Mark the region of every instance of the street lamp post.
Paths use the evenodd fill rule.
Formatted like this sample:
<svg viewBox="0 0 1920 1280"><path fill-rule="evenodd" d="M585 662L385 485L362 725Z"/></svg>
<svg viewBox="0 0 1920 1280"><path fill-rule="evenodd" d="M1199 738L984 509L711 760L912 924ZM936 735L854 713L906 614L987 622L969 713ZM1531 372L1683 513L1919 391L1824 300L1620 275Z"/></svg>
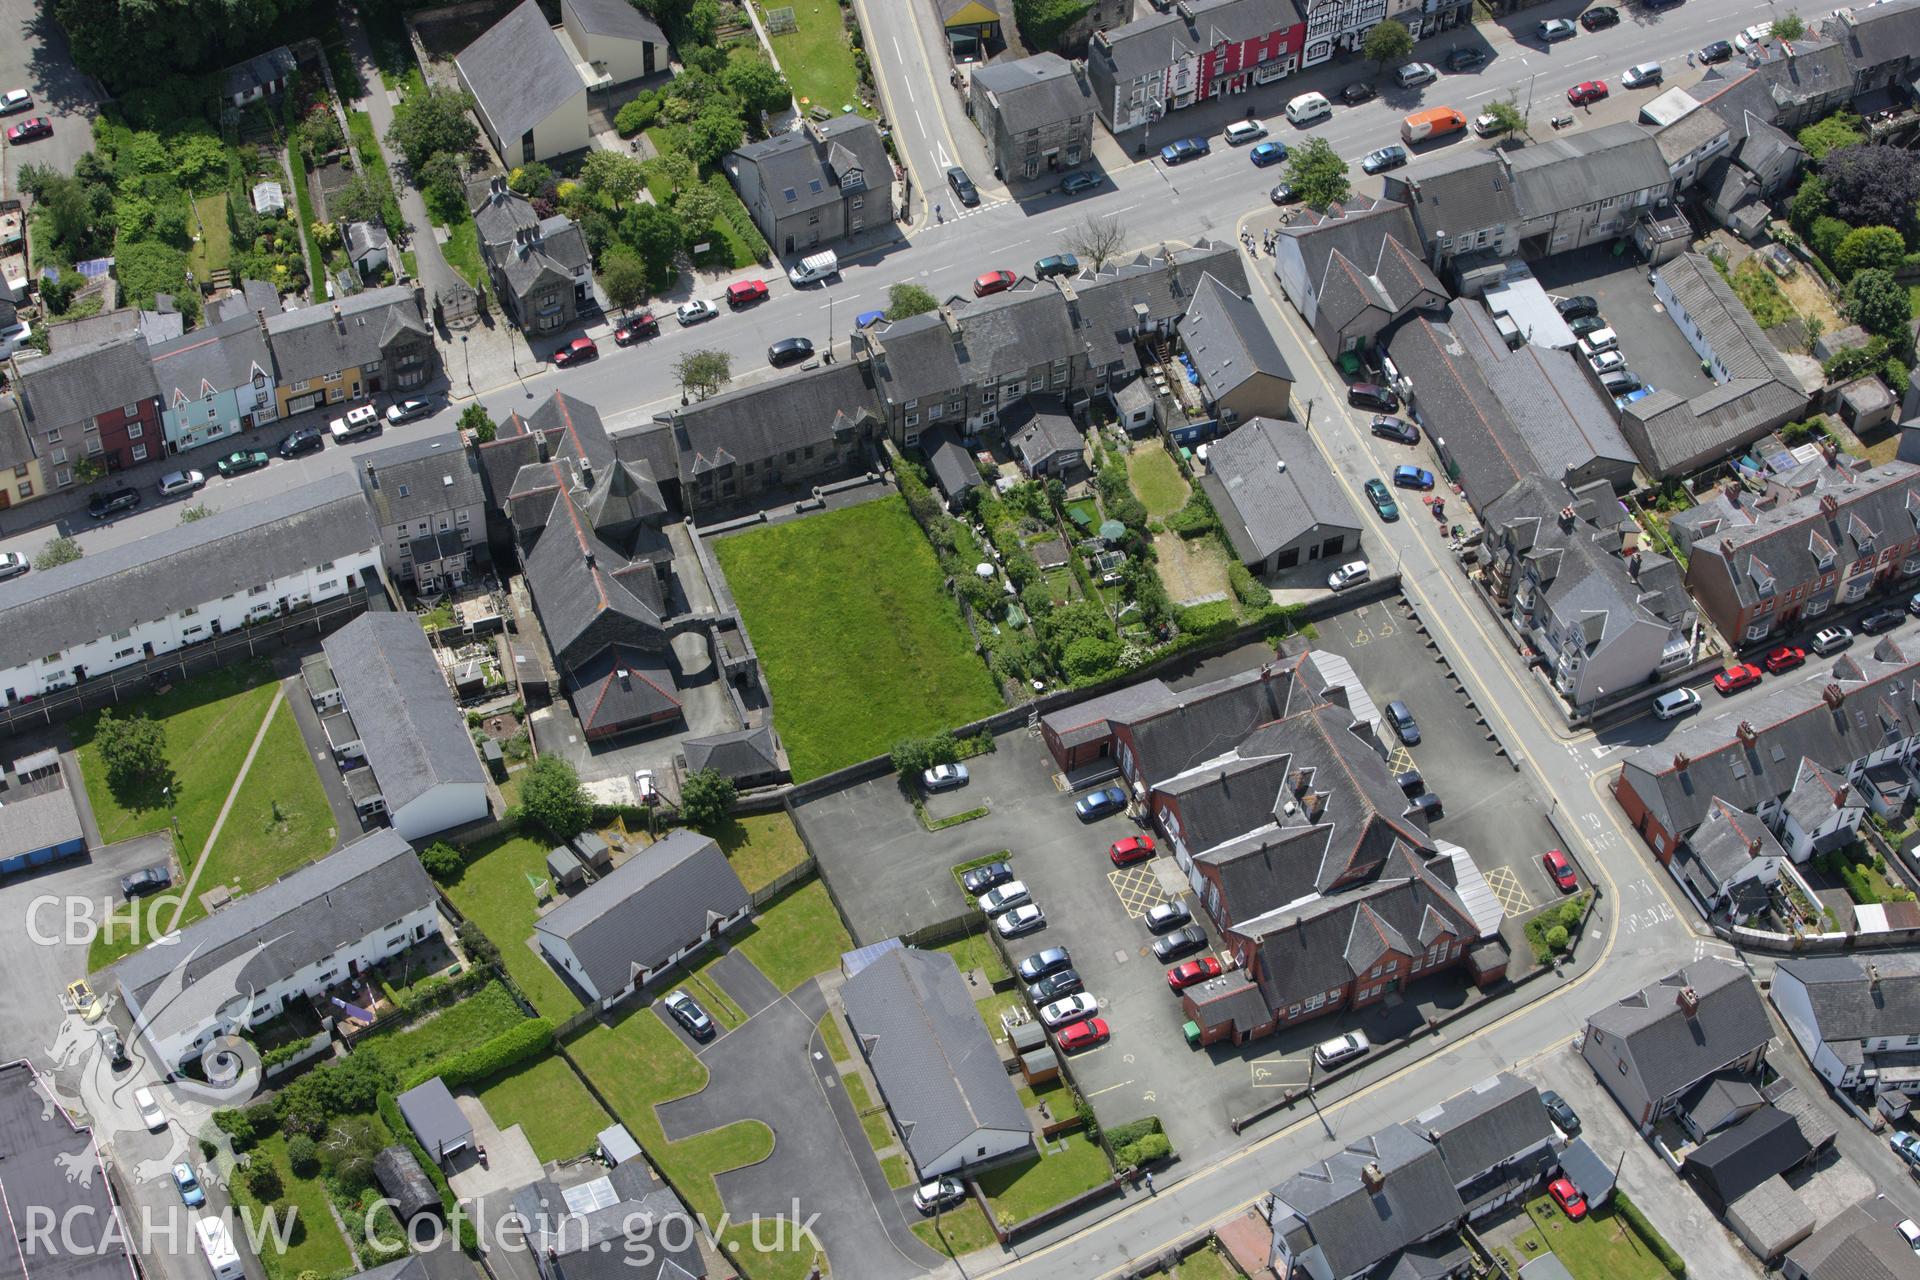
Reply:
<svg viewBox="0 0 1920 1280"><path fill-rule="evenodd" d="M469 343L469 335L463 333L460 338L462 346L463 356L465 364L465 376L470 395L474 394L474 390L471 377L471 359Z"/></svg>

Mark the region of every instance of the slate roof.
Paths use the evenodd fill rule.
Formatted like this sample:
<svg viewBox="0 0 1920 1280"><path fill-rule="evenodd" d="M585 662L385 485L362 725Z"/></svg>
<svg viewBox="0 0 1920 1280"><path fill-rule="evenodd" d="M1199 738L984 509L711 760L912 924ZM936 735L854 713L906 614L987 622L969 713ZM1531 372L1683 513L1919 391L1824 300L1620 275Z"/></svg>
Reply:
<svg viewBox="0 0 1920 1280"><path fill-rule="evenodd" d="M724 465L767 462L807 447L833 448L843 432L850 432L864 419L877 419L877 408L863 368L858 362L843 362L802 371L773 382L730 391L657 416L672 425L680 453L681 479L687 482Z"/></svg>
<svg viewBox="0 0 1920 1280"><path fill-rule="evenodd" d="M671 666L661 656L614 643L572 668L570 697L582 726L589 732L651 722L679 709L682 705Z"/></svg>
<svg viewBox="0 0 1920 1280"><path fill-rule="evenodd" d="M1920 1034L1920 954L1887 950L1865 960L1852 956L1794 957L1781 960L1778 966L1802 983L1821 1040L1836 1045L1882 1037L1908 1037Z"/></svg>
<svg viewBox="0 0 1920 1280"><path fill-rule="evenodd" d="M1920 734L1920 705L1915 702L1916 668L1920 668L1920 648L1911 656L1896 638L1883 636L1871 651L1859 644L1836 661L1826 681L1782 685L1761 703L1743 711L1696 719L1671 733L1659 745L1639 748L1625 758L1621 778L1665 830L1684 836L1704 819L1709 802L1718 798L1750 812L1788 795L1797 779L1803 757L1843 766L1885 746L1889 734L1904 737Z"/></svg>
<svg viewBox="0 0 1920 1280"><path fill-rule="evenodd" d="M543 535L523 561L526 579L555 659L569 672L597 656L603 648L616 643L656 652L666 646L661 603L652 573L621 576L626 560L596 535L579 508L579 494L556 486L556 497Z"/></svg>
<svg viewBox="0 0 1920 1280"><path fill-rule="evenodd" d="M14 388L24 407L29 425L37 432L92 420L98 415L159 396L159 389L144 337L136 331L14 363Z"/></svg>
<svg viewBox="0 0 1920 1280"><path fill-rule="evenodd" d="M750 905L749 895L719 847L711 838L686 829L675 829L661 840L632 854L626 861L537 920L534 933L561 940L569 945L600 998L608 998L632 982L635 965L652 971L690 943L706 936L710 924L733 916Z"/></svg>
<svg viewBox="0 0 1920 1280"><path fill-rule="evenodd" d="M1754 858L1783 858L1785 852L1766 824L1757 817L1717 798L1710 804L1706 817L1687 839L1687 845L1695 861L1707 868L1715 884L1723 887L1743 872Z"/></svg>
<svg viewBox="0 0 1920 1280"><path fill-rule="evenodd" d="M283 80L297 69L297 59L287 46L282 45L253 56L225 69L225 94L230 97L254 91L262 91Z"/></svg>
<svg viewBox="0 0 1920 1280"><path fill-rule="evenodd" d="M737 165L750 165L759 170L760 198L776 218L834 204L845 196L868 190L887 192L893 172L875 122L854 113L798 128L737 148L729 157Z"/></svg>
<svg viewBox="0 0 1920 1280"><path fill-rule="evenodd" d="M507 175L495 173L475 177L467 183L467 201L483 246L510 244L518 232L538 227L540 219L530 200L507 186Z"/></svg>
<svg viewBox="0 0 1920 1280"><path fill-rule="evenodd" d="M1662 157L1669 165L1679 162L1716 138L1731 131L1727 123L1714 111L1696 106L1672 123L1653 132Z"/></svg>
<svg viewBox="0 0 1920 1280"><path fill-rule="evenodd" d="M1808 36L1798 41L1768 41L1762 47L1762 62L1756 72L1766 81L1771 100L1783 111L1804 102L1820 98L1838 91L1851 94L1853 86L1853 74L1848 51L1837 42L1822 39L1810 32Z"/></svg>
<svg viewBox="0 0 1920 1280"><path fill-rule="evenodd" d="M1836 41L1848 63L1856 73L1874 68L1884 63L1912 57L1915 50L1920 48L1920 0L1891 0L1887 3L1864 5L1839 11L1822 24L1825 35Z"/></svg>
<svg viewBox="0 0 1920 1280"><path fill-rule="evenodd" d="M682 747L689 773L711 768L735 780L781 771L777 748L770 727L763 726L683 740Z"/></svg>
<svg viewBox="0 0 1920 1280"><path fill-rule="evenodd" d="M398 1095L395 1101L413 1134L432 1158L442 1159L448 1150L457 1150L472 1139L472 1127L441 1077L437 1075Z"/></svg>
<svg viewBox="0 0 1920 1280"><path fill-rule="evenodd" d="M628 0L563 0L563 10L573 16L583 30L591 34L604 35L663 46L668 42L660 26L645 12Z"/></svg>
<svg viewBox="0 0 1920 1280"><path fill-rule="evenodd" d="M1111 64L1113 77L1123 83L1170 66L1183 59L1199 57L1223 41L1237 43L1287 29L1301 19L1291 0L1188 0L1179 11L1151 14L1131 23L1099 32L1089 48L1089 58Z"/></svg>
<svg viewBox="0 0 1920 1280"><path fill-rule="evenodd" d="M701 1234L673 1193L653 1176L644 1159L626 1158L609 1169L594 1160L550 1167L539 1180L510 1194L511 1208L528 1226L528 1249L542 1254L551 1249L557 1259L556 1274L568 1280L700 1280L708 1273L700 1251ZM583 1203L602 1206L579 1213L566 1199L571 1190Z"/></svg>
<svg viewBox="0 0 1920 1280"><path fill-rule="evenodd" d="M1920 1275L1920 1261L1897 1227L1898 1211L1888 1206L1885 1219L1874 1214L1884 1202L1870 1199L1848 1206L1787 1253L1787 1258L1809 1280L1913 1280Z"/></svg>
<svg viewBox="0 0 1920 1280"><path fill-rule="evenodd" d="M228 1002L255 993L437 901L435 889L407 842L391 829L379 829L182 929L174 945L144 948L118 961L112 969L123 991L132 994L157 1036L198 1029Z"/></svg>
<svg viewBox="0 0 1920 1280"><path fill-rule="evenodd" d="M1314 530L1357 533L1362 524L1309 433L1297 423L1260 417L1250 420L1212 445L1207 472L1201 484L1223 521L1236 551L1245 562L1258 562Z"/></svg>
<svg viewBox="0 0 1920 1280"><path fill-rule="evenodd" d="M1274 1229L1297 1258L1317 1250L1324 1261L1324 1273L1339 1277L1367 1273L1418 1241L1454 1225L1466 1215L1442 1152L1405 1125L1394 1125L1346 1145L1325 1160L1308 1165L1272 1189ZM1370 1191L1365 1180L1370 1169L1382 1176L1378 1192ZM1371 1274L1394 1275L1390 1270Z"/></svg>
<svg viewBox="0 0 1920 1280"><path fill-rule="evenodd" d="M1071 64L1054 52L1045 52L1024 58L994 63L975 69L970 80L976 93L986 91L1005 128L1013 137L1095 114L1091 92Z"/></svg>
<svg viewBox="0 0 1920 1280"><path fill-rule="evenodd" d="M937 1159L981 1129L1027 1133L1031 1125L954 961L948 954L903 948L883 954L844 982L841 992L842 1006L916 1167Z"/></svg>
<svg viewBox="0 0 1920 1280"><path fill-rule="evenodd" d="M1543 140L1505 155L1523 217L1533 218L1593 204L1605 199L1669 185L1671 176L1657 144L1645 129L1632 122L1625 121Z"/></svg>
<svg viewBox="0 0 1920 1280"><path fill-rule="evenodd" d="M1514 180L1508 171L1504 152L1455 149L1420 159L1407 169L1387 174L1384 190L1388 202L1404 203L1429 249L1434 247L1442 234L1451 240L1505 223L1510 229L1522 220Z"/></svg>
<svg viewBox="0 0 1920 1280"><path fill-rule="evenodd" d="M1509 1161L1523 1151L1552 1140L1554 1132L1535 1085L1503 1071L1406 1122L1414 1132L1426 1135L1439 1149L1457 1185Z"/></svg>
<svg viewBox="0 0 1920 1280"><path fill-rule="evenodd" d="M151 620L168 617L185 604L185 590L202 603L379 546L379 540L352 475L338 472L300 487L220 510L205 519L162 527L135 540L92 552L81 559L0 583L0 667L19 666Z"/></svg>
<svg viewBox="0 0 1920 1280"><path fill-rule="evenodd" d="M556 391L530 415L511 414L499 424L495 440L479 445L479 459L495 503L509 511L516 531L524 536L545 527L560 486L586 470L597 474L613 462L615 453L599 413L592 405Z"/></svg>
<svg viewBox="0 0 1920 1280"><path fill-rule="evenodd" d="M1722 960L1709 958L1698 961L1592 1014L1587 1025L1624 1042L1625 1055L1635 1063L1651 1100L1660 1101L1766 1044L1772 1037L1771 1026L1757 990L1744 968ZM1696 1016L1689 1018L1679 1004L1679 994L1690 986L1699 1000Z"/></svg>
<svg viewBox="0 0 1920 1280"><path fill-rule="evenodd" d="M1091 367L1097 371L1127 360L1132 350L1134 327L1140 322L1135 308L1144 304L1149 324L1164 324L1186 313L1203 277L1211 274L1232 293L1244 295L1248 287L1238 245L1202 239L1189 246L1158 245L1156 254L1141 253L1125 263L1110 263L1099 272L1085 271L1070 282L1069 314L1072 327L1084 344Z"/></svg>
<svg viewBox="0 0 1920 1280"><path fill-rule="evenodd" d="M1316 327L1333 333L1347 327L1370 307L1380 309L1383 323L1430 295L1435 303L1443 303L1449 294L1422 259L1420 233L1406 204L1361 196L1322 212L1305 210L1279 233L1297 244L1309 287L1318 297Z"/></svg>
<svg viewBox="0 0 1920 1280"><path fill-rule="evenodd" d="M421 438L361 455L357 472L377 522L383 527L410 523L458 508L483 506L485 499L476 453L466 448L458 434L451 431Z"/></svg>
<svg viewBox="0 0 1920 1280"><path fill-rule="evenodd" d="M38 780L28 783L16 783L0 792L0 860L38 852L84 837L84 831L73 794L69 791L63 770L53 785Z"/></svg>
<svg viewBox="0 0 1920 1280"><path fill-rule="evenodd" d="M921 447L927 456L929 469L938 488L949 501L956 501L968 490L982 484L981 476L972 456L952 431L942 427L921 434Z"/></svg>
<svg viewBox="0 0 1920 1280"><path fill-rule="evenodd" d="M366 613L328 637L322 646L337 678L346 710L352 714L390 810L397 810L445 785L485 784L485 774L445 678L416 619L408 613Z"/></svg>
<svg viewBox="0 0 1920 1280"><path fill-rule="evenodd" d="M1235 970L1188 988L1182 995L1196 1006L1203 1026L1212 1027L1231 1025L1240 1031L1248 1032L1268 1024L1274 1019L1264 996L1243 970Z"/></svg>
<svg viewBox="0 0 1920 1280"><path fill-rule="evenodd" d="M1080 431L1058 400L1049 397L1041 400L1027 399L1003 416L1003 421L1011 432L1009 444L1028 470L1042 466L1059 455L1070 455L1077 460L1085 449L1085 441Z"/></svg>
<svg viewBox="0 0 1920 1280"><path fill-rule="evenodd" d="M9 1276L54 1275L66 1280L131 1280L144 1270L133 1260L128 1244L130 1214L114 1191L95 1130L85 1118L63 1110L51 1081L40 1075L24 1056L0 1067L0 1132L5 1133L7 1156L6 1194L10 1203L37 1208L64 1227L37 1240L30 1265L23 1247L8 1264Z"/></svg>
<svg viewBox="0 0 1920 1280"><path fill-rule="evenodd" d="M383 224L350 220L343 225L342 232L348 257L356 262L361 258L374 250L386 251L390 243L388 232Z"/></svg>
<svg viewBox="0 0 1920 1280"><path fill-rule="evenodd" d="M177 407L180 403L197 401L209 394L247 387L259 375L269 386L274 382L275 366L260 323L250 311L231 319L149 348L152 371L165 407Z"/></svg>
<svg viewBox="0 0 1920 1280"><path fill-rule="evenodd" d="M1210 274L1202 277L1193 299L1179 325L1180 337L1208 395L1218 400L1256 376L1264 374L1291 383L1294 378L1267 325L1250 299L1236 294Z"/></svg>
<svg viewBox="0 0 1920 1280"><path fill-rule="evenodd" d="M290 384L382 360L389 345L405 340L431 341L412 286L397 285L367 290L329 304L317 304L267 317L268 336L282 384Z"/></svg>
<svg viewBox="0 0 1920 1280"><path fill-rule="evenodd" d="M1685 1170L1711 1188L1723 1204L1728 1204L1773 1177L1789 1170L1810 1155L1810 1148L1789 1116L1771 1107L1763 1107L1701 1145L1686 1157Z"/></svg>
<svg viewBox="0 0 1920 1280"><path fill-rule="evenodd" d="M525 0L455 57L459 72L473 93L479 111L503 147L517 147L518 140L582 92L584 83L571 57L550 25L536 0Z"/></svg>
<svg viewBox="0 0 1920 1280"><path fill-rule="evenodd" d="M17 398L9 394L0 394L0 468L13 468L29 463L35 455L25 430L25 420Z"/></svg>

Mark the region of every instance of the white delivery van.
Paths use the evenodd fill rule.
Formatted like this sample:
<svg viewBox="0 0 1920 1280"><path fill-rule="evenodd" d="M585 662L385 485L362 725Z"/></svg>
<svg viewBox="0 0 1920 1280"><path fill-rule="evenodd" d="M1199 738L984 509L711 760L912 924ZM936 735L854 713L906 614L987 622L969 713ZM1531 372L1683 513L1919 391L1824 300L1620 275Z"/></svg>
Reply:
<svg viewBox="0 0 1920 1280"><path fill-rule="evenodd" d="M789 271L790 281L796 286L820 282L838 274L839 268L835 251L827 250L807 257Z"/></svg>
<svg viewBox="0 0 1920 1280"><path fill-rule="evenodd" d="M1308 92L1292 99L1286 106L1285 113L1289 121L1297 126L1303 126L1315 120L1331 115L1331 104L1325 96L1317 92Z"/></svg>
<svg viewBox="0 0 1920 1280"><path fill-rule="evenodd" d="M196 1219L195 1228L200 1248L210 1267L216 1280L245 1280L245 1273L225 1220L219 1217L204 1216Z"/></svg>

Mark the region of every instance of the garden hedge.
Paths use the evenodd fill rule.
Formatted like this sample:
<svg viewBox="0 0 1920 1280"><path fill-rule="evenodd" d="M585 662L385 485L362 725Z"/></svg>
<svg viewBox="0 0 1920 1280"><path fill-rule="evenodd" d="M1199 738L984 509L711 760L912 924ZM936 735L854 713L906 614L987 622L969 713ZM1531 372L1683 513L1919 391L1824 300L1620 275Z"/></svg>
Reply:
<svg viewBox="0 0 1920 1280"><path fill-rule="evenodd" d="M553 1042L553 1025L547 1018L533 1018L519 1024L484 1043L444 1061L437 1068L429 1066L416 1073L406 1085L409 1089L438 1076L449 1089L456 1089L489 1078L535 1057L549 1049Z"/></svg>
<svg viewBox="0 0 1920 1280"><path fill-rule="evenodd" d="M1680 1280L1688 1275L1685 1262L1650 1223L1623 1190L1616 1188L1612 1200L1619 1212L1670 1274Z"/></svg>

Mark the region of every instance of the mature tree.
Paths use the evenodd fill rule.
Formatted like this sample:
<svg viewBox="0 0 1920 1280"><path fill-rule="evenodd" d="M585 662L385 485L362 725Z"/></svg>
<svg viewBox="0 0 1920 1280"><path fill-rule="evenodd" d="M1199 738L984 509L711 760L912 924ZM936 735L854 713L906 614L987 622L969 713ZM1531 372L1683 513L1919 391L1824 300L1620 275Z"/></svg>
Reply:
<svg viewBox="0 0 1920 1280"><path fill-rule="evenodd" d="M687 127L687 149L690 156L702 167L712 167L741 144L744 132L744 123L735 105L728 101L716 101L706 105Z"/></svg>
<svg viewBox="0 0 1920 1280"><path fill-rule="evenodd" d="M537 760L527 771L519 794L524 815L556 840L566 840L586 829L591 820L592 806L573 766L559 756L547 755Z"/></svg>
<svg viewBox="0 0 1920 1280"><path fill-rule="evenodd" d="M457 426L462 432L472 431L479 442L486 443L494 438L497 428L484 406L476 401L466 406L462 411L457 421Z"/></svg>
<svg viewBox="0 0 1920 1280"><path fill-rule="evenodd" d="M1862 118L1843 109L1800 130L1796 138L1816 165L1831 152L1841 147L1859 145L1867 140Z"/></svg>
<svg viewBox="0 0 1920 1280"><path fill-rule="evenodd" d="M687 824L710 834L726 821L737 793L733 780L710 767L690 774L681 788L680 808L682 818Z"/></svg>
<svg viewBox="0 0 1920 1280"><path fill-rule="evenodd" d="M510 189L524 196L531 197L541 192L553 179L552 169L544 163L535 161L512 169L508 176L508 184Z"/></svg>
<svg viewBox="0 0 1920 1280"><path fill-rule="evenodd" d="M1905 244L1899 232L1887 226L1870 226L1852 229L1834 250L1832 265L1837 273L1844 278L1850 278L1860 270L1877 268L1891 269L1900 265L1905 255Z"/></svg>
<svg viewBox="0 0 1920 1280"><path fill-rule="evenodd" d="M1089 214L1065 236L1064 245L1090 270L1098 272L1124 250L1128 233L1124 223L1116 214L1102 217Z"/></svg>
<svg viewBox="0 0 1920 1280"><path fill-rule="evenodd" d="M1788 217L1792 224L1804 234L1809 230L1816 219L1828 213L1831 207L1831 201L1826 182L1816 173L1810 173L1803 178L1787 205Z"/></svg>
<svg viewBox="0 0 1920 1280"><path fill-rule="evenodd" d="M641 202L629 208L619 223L619 239L637 254L645 265L649 280L655 288L663 288L671 282L676 273L676 265L683 238L680 221L671 213L653 204Z"/></svg>
<svg viewBox="0 0 1920 1280"><path fill-rule="evenodd" d="M919 284L901 283L890 286L886 319L895 321L936 310L939 305L933 294Z"/></svg>
<svg viewBox="0 0 1920 1280"><path fill-rule="evenodd" d="M1854 226L1885 225L1904 231L1914 226L1916 205L1920 203L1920 153L1885 144L1847 146L1829 153L1820 165L1837 216Z"/></svg>
<svg viewBox="0 0 1920 1280"><path fill-rule="evenodd" d="M450 152L440 152L430 157L414 174L414 179L427 205L434 215L450 225L456 225L468 216L465 183L465 170L459 158ZM397 209L397 205L390 205L389 209Z"/></svg>
<svg viewBox="0 0 1920 1280"><path fill-rule="evenodd" d="M1806 25L1797 12L1791 11L1773 21L1770 28L1770 36L1777 40L1798 40L1806 33Z"/></svg>
<svg viewBox="0 0 1920 1280"><path fill-rule="evenodd" d="M698 183L698 169L691 157L680 151L665 151L641 163L644 172L650 181L665 185L671 192L676 194Z"/></svg>
<svg viewBox="0 0 1920 1280"><path fill-rule="evenodd" d="M430 86L427 92L411 94L394 109L394 121L387 134L387 141L401 152L410 168L417 170L435 153L446 152L460 155L471 149L477 139L477 129L468 113L473 105L470 95L462 91Z"/></svg>
<svg viewBox="0 0 1920 1280"><path fill-rule="evenodd" d="M1516 135L1528 135L1528 122L1526 114L1518 104L1516 95L1507 98L1494 100L1487 105L1486 114L1491 117L1500 131Z"/></svg>
<svg viewBox="0 0 1920 1280"><path fill-rule="evenodd" d="M1911 301L1907 289L1897 281L1890 271L1876 268L1862 271L1854 276L1847 289L1847 310L1850 317L1868 331L1891 339L1903 333L1912 316Z"/></svg>
<svg viewBox="0 0 1920 1280"><path fill-rule="evenodd" d="M383 221L388 202L393 197L390 189L370 170L364 170L351 176L338 192L328 198L328 209L337 222L353 221L378 223Z"/></svg>
<svg viewBox="0 0 1920 1280"><path fill-rule="evenodd" d="M777 114L792 104L792 90L783 75L764 59L757 56L735 57L723 70L720 77L723 84L742 103L752 119L759 114Z"/></svg>
<svg viewBox="0 0 1920 1280"><path fill-rule="evenodd" d="M631 137L652 126L659 114L659 96L652 91L648 91L620 106L615 118L615 129L623 137Z"/></svg>
<svg viewBox="0 0 1920 1280"><path fill-rule="evenodd" d="M705 184L695 184L684 189L674 198L673 211L680 233L683 246L691 252L698 244L712 241L715 227L725 212L725 197Z"/></svg>
<svg viewBox="0 0 1920 1280"><path fill-rule="evenodd" d="M57 535L48 541L33 559L34 569L46 570L83 558L83 550L75 539L67 535Z"/></svg>
<svg viewBox="0 0 1920 1280"><path fill-rule="evenodd" d="M460 849L443 841L435 841L419 854L421 865L433 879L444 884L457 881L464 869L466 858Z"/></svg>
<svg viewBox="0 0 1920 1280"><path fill-rule="evenodd" d="M691 396L702 401L724 388L731 381L731 361L728 352L710 349L697 349L684 354L673 364L673 373L681 388L683 397Z"/></svg>
<svg viewBox="0 0 1920 1280"><path fill-rule="evenodd" d="M616 213L632 200L645 179L641 161L624 151L596 150L590 152L581 165L578 180L582 188L593 197L607 200Z"/></svg>
<svg viewBox="0 0 1920 1280"><path fill-rule="evenodd" d="M607 251L600 263L601 284L609 301L623 312L629 311L646 300L650 293L647 263L633 249L625 245L616 244Z"/></svg>
<svg viewBox="0 0 1920 1280"><path fill-rule="evenodd" d="M1351 191L1347 165L1324 138L1314 137L1290 150L1286 179L1296 194L1309 206L1322 210L1332 204L1346 199Z"/></svg>
<svg viewBox="0 0 1920 1280"><path fill-rule="evenodd" d="M227 173L227 152L217 136L203 132L189 132L179 135L172 143L173 175L183 188L196 195L219 190L224 187Z"/></svg>
<svg viewBox="0 0 1920 1280"><path fill-rule="evenodd" d="M1381 21L1367 32L1362 43L1361 56L1376 63L1376 73L1382 71L1387 63L1409 57L1414 49L1414 40L1411 31L1405 24L1395 21Z"/></svg>
<svg viewBox="0 0 1920 1280"><path fill-rule="evenodd" d="M896 743L891 752L891 763L902 780L912 782L926 770L936 765L954 763L959 760L959 745L950 732L943 731L930 737L914 739L903 739Z"/></svg>
<svg viewBox="0 0 1920 1280"><path fill-rule="evenodd" d="M164 726L141 713L116 716L110 707L101 711L94 732L94 746L106 767L108 783L117 795L125 796L164 784L170 771L166 755L166 736Z"/></svg>

